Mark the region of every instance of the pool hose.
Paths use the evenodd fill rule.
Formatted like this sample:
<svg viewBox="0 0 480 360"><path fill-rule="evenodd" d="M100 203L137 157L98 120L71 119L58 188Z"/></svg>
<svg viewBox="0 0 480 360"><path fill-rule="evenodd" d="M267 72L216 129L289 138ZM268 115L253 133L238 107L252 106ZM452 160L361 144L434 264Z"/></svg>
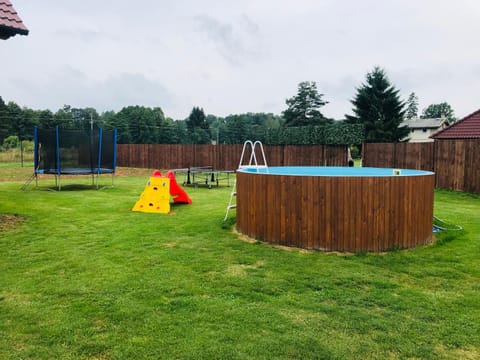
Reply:
<svg viewBox="0 0 480 360"><path fill-rule="evenodd" d="M439 228L437 229L446 231L449 230L458 231L463 230L463 227L459 225L451 224L449 224L443 220L435 216L434 217L434 227Z"/></svg>

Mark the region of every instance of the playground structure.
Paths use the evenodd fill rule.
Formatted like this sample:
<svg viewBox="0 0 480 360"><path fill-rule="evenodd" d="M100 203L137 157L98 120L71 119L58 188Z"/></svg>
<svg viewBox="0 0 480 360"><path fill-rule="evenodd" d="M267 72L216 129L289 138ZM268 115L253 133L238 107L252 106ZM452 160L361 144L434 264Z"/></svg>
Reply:
<svg viewBox="0 0 480 360"><path fill-rule="evenodd" d="M191 204L192 201L184 190L177 183L174 172L170 170L163 177L160 171L155 170L149 179L139 199L135 204L131 211L138 211L143 212L168 214L170 211L170 198L172 198L174 203Z"/></svg>
<svg viewBox="0 0 480 360"><path fill-rule="evenodd" d="M116 142L117 136L116 129L110 131L106 131L101 128L84 130L78 130L62 129L57 126L53 129L41 129L37 127L34 128L34 173L24 186L25 187L34 177L36 181L36 186L38 189L38 175L44 174L55 175L55 186L61 191L61 175L92 175L92 185L96 185L98 190L98 179L101 174L112 174L112 187L116 165Z"/></svg>

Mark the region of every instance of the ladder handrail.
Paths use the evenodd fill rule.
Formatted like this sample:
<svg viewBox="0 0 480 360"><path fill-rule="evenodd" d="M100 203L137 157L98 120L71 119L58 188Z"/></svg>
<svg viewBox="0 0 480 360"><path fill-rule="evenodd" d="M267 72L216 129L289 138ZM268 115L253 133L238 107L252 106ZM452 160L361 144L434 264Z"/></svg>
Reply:
<svg viewBox="0 0 480 360"><path fill-rule="evenodd" d="M258 140L254 142L248 140L245 141L243 146L239 164L238 169L252 167L256 169L257 173L260 168L265 168L268 174L268 167L263 147L262 143ZM237 179L235 178L234 184L232 190L224 219L225 222L228 218L229 210L236 208L236 201L234 205L233 200L236 196L236 187ZM248 165L242 165L245 152L247 145L250 145L251 149L251 153ZM255 150L256 146L260 146L261 156L262 154L263 165L259 165L257 159ZM253 161L254 165L251 165Z"/></svg>
<svg viewBox="0 0 480 360"><path fill-rule="evenodd" d="M248 140L244 142L241 155L239 164L238 168L241 168L247 144L250 144L252 149L253 149L253 145L252 141Z"/></svg>
<svg viewBox="0 0 480 360"><path fill-rule="evenodd" d="M251 140L246 140L248 141L245 141L243 146L239 164L238 168L251 167L260 168L266 168L268 169L266 158L263 147L263 144L259 141L252 142ZM247 145L250 145L251 151L250 157L248 165L242 165L245 152ZM256 146L259 146L262 157L263 163L263 165L259 165L258 162L256 155ZM252 167L252 163L253 161L254 165Z"/></svg>

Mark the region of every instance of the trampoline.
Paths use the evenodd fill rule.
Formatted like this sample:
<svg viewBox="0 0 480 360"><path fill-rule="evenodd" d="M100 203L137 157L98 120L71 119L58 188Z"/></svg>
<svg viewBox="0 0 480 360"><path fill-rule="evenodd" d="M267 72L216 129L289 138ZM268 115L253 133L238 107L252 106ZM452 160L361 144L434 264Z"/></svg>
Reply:
<svg viewBox="0 0 480 360"><path fill-rule="evenodd" d="M55 186L61 191L61 175L92 175L92 183L98 190L98 179L101 174L112 174L112 187L116 165L116 129L107 131L101 128L85 130L80 130L60 129L58 126L53 129L41 129L37 127L34 128L34 174L36 181L36 186L38 189L38 174L44 174L55 175Z"/></svg>

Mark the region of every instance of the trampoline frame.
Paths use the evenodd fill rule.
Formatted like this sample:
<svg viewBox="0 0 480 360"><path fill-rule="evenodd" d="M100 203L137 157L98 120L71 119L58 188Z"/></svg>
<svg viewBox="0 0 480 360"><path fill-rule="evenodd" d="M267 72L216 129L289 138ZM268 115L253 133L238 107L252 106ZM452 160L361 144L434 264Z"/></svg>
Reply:
<svg viewBox="0 0 480 360"><path fill-rule="evenodd" d="M62 168L60 140L60 134L58 125L55 128L55 163L56 167L44 168L40 168L41 161L39 147L40 145L37 126L34 127L34 174L37 190L38 188L38 175L55 175L55 187L57 187L59 192L61 189L61 175L92 175L92 186L95 186L98 191L99 187L98 181L101 174L112 174L112 188L114 185L114 176L116 168L116 156L117 130L113 128L113 165L111 168L107 167L102 167L103 128L98 128L99 139L98 142L98 155L94 163L91 161L91 165L95 164L95 166L83 167L68 167ZM90 130L89 138L90 146L90 158L92 157L93 135L93 130ZM105 186L100 189L106 188L108 186Z"/></svg>

